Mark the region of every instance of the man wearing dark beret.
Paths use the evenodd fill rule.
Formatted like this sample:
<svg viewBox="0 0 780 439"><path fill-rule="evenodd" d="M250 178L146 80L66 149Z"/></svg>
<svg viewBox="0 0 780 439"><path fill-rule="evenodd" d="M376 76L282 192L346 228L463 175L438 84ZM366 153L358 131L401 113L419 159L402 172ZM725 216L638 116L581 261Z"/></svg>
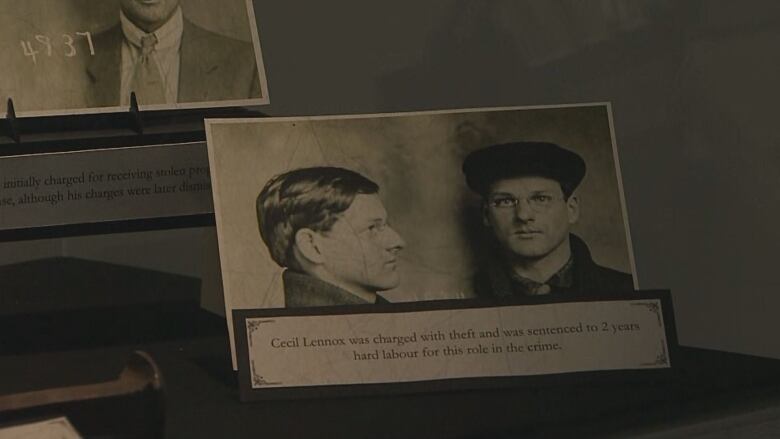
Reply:
<svg viewBox="0 0 780 439"><path fill-rule="evenodd" d="M474 291L478 296L503 297L552 294L579 297L633 291L632 275L598 265L592 258L588 247L582 239L569 231L579 218L579 201L576 190L585 175L587 165L579 155L552 143L538 142L518 142L491 146L472 152L462 163L467 185L483 197L483 222L490 230L497 244L498 258L480 269L474 277Z"/></svg>

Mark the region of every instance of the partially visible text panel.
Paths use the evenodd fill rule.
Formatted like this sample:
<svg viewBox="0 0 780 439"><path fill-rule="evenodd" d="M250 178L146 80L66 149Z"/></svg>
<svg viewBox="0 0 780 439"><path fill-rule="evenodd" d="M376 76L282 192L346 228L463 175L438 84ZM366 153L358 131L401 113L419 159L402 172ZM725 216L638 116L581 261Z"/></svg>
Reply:
<svg viewBox="0 0 780 439"><path fill-rule="evenodd" d="M63 153L58 153L0 158L0 229L13 229L134 219L181 216L213 212L207 154L204 143L190 143Z"/></svg>

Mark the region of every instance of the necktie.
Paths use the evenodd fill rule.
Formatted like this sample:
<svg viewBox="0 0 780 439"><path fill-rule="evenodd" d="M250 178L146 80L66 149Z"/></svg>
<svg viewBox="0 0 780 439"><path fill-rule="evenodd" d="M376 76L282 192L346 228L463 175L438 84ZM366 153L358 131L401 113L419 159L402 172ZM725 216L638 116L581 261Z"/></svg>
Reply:
<svg viewBox="0 0 780 439"><path fill-rule="evenodd" d="M545 295L550 293L551 291L551 286L547 284L540 284L539 286L529 291L529 295L535 295L533 296L541 295Z"/></svg>
<svg viewBox="0 0 780 439"><path fill-rule="evenodd" d="M165 90L162 76L158 64L153 56L157 42L157 37L153 34L142 37L141 42L141 51L136 61L131 90L135 92L140 104L144 105L159 104L165 103Z"/></svg>

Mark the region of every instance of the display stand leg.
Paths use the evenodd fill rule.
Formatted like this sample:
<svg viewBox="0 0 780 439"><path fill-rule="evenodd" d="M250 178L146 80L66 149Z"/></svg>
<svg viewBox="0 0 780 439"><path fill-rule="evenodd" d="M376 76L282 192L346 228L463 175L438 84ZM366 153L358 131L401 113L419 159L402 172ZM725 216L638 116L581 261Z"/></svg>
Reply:
<svg viewBox="0 0 780 439"><path fill-rule="evenodd" d="M8 126L8 135L13 141L17 143L21 143L21 139L19 127L19 122L16 116L13 101L11 97L7 101L7 116L6 122Z"/></svg>
<svg viewBox="0 0 780 439"><path fill-rule="evenodd" d="M143 122L137 99L135 92L131 92L130 101L130 107L129 111L131 128L139 135L143 135Z"/></svg>

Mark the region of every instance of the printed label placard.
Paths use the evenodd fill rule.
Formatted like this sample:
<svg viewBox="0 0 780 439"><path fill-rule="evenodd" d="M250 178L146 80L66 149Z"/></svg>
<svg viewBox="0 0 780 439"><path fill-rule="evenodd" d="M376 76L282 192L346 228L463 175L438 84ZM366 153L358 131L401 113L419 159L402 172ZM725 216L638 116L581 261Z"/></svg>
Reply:
<svg viewBox="0 0 780 439"><path fill-rule="evenodd" d="M624 300L432 310L405 312L380 312L334 315L278 316L248 318L244 320L248 354L246 363L251 389L408 382L481 377L498 377L629 369L655 369L671 367L661 301L657 299Z"/></svg>

